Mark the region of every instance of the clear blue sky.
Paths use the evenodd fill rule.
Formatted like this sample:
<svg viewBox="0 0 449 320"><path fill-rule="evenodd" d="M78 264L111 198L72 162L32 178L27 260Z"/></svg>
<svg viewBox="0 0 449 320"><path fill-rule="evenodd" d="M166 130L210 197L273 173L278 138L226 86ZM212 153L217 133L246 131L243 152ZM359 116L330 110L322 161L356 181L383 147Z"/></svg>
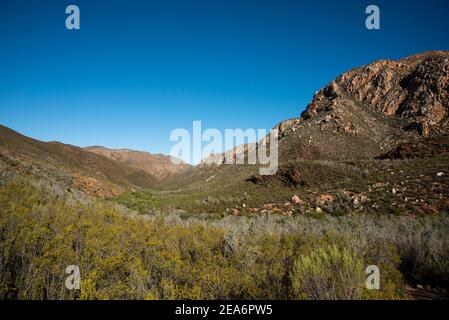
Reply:
<svg viewBox="0 0 449 320"><path fill-rule="evenodd" d="M366 1L356 0L313 1L181 0L177 1L49 0L0 0L0 123L39 140L56 140L80 146L99 145L116 148L124 147L168 154L172 145L169 140L170 132L177 128L191 128L193 120L201 120L205 128L270 128L282 120L298 116L308 103L315 92L346 70L382 58L394 59L423 51L449 48L449 0ZM65 6L76 3L81 9L81 31L65 30ZM365 30L365 7L376 3L381 9L381 31Z"/></svg>

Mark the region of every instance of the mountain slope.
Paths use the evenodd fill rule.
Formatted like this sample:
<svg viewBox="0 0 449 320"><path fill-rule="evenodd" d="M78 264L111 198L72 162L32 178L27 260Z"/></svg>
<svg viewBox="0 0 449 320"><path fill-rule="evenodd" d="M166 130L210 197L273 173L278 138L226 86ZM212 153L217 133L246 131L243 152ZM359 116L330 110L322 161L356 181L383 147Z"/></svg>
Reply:
<svg viewBox="0 0 449 320"><path fill-rule="evenodd" d="M71 181L71 187L82 190L89 194L105 197L110 197L128 189L141 189L153 187L158 184L158 180L153 176L142 170L136 169L94 153L89 152L77 147L56 142L42 142L22 135L6 127L0 125L0 154L2 158L17 162L30 170L36 168L55 169L64 171L63 174L67 174Z"/></svg>
<svg viewBox="0 0 449 320"><path fill-rule="evenodd" d="M449 122L449 51L435 51L416 55L396 61L384 60L351 70L343 74L315 94L314 98L303 113L301 117L284 121L275 127L279 130L279 163L281 167L298 167L305 165L303 161L325 161L330 160L336 163L354 161L371 161L375 159L396 158L410 150L407 154L406 158L423 158L408 154L425 148L422 157L444 154L437 146L446 146L449 141L448 134ZM216 187L228 186L230 190L239 190L258 168L254 166L239 166L239 174L235 175L236 169L232 165L207 166L205 161L202 166L197 167L187 174L173 177L167 185L177 189L195 188L201 190ZM281 173L280 180L285 180ZM305 175L314 175L306 172Z"/></svg>
<svg viewBox="0 0 449 320"><path fill-rule="evenodd" d="M147 172L155 177L160 181L163 181L176 174L188 171L192 166L186 163L175 164L171 161L170 156L166 156L161 154L151 154L147 152L137 151L125 149L110 149L99 146L94 146L85 148L84 150L94 153L125 164L131 167L137 168Z"/></svg>
<svg viewBox="0 0 449 320"><path fill-rule="evenodd" d="M415 144L427 137L439 137L448 132L449 124L449 51L434 51L419 54L399 60L381 60L362 67L351 70L343 74L316 93L301 117L284 121L275 127L279 132L280 141L279 143L280 163L303 159L336 160L367 159L382 157L405 144ZM208 165L214 163L220 164L226 154L234 153L238 156L247 150L247 146L240 146L232 150L204 159L202 165Z"/></svg>
<svg viewBox="0 0 449 320"><path fill-rule="evenodd" d="M278 127L282 139L280 144L282 159L305 158L312 156L321 159L372 159L390 151L403 143L421 141L424 137L441 135L448 131L449 123L449 51L436 51L416 55L396 61L387 60L377 61L363 67L344 73L317 93L300 118L283 122Z"/></svg>

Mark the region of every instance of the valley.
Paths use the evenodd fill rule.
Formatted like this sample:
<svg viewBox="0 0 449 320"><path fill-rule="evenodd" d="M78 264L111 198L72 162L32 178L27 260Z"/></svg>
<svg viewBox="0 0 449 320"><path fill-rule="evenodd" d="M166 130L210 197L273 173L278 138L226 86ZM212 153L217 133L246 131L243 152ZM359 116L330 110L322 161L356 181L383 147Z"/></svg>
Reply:
<svg viewBox="0 0 449 320"><path fill-rule="evenodd" d="M280 122L275 128L279 131L279 167L275 175L260 175L260 165L219 164L206 160L196 166L169 163L169 157L125 149L116 150L98 146L82 148L57 142L41 142L0 125L0 297L6 299L394 299L448 298L449 281L449 51L437 51L419 54L396 61L384 60L345 72L318 92L300 117ZM64 271L67 264L80 266L82 278L80 291L63 290ZM365 268L375 264L381 271L381 290L369 290L364 286ZM247 157L248 149L260 148L258 144L234 149Z"/></svg>

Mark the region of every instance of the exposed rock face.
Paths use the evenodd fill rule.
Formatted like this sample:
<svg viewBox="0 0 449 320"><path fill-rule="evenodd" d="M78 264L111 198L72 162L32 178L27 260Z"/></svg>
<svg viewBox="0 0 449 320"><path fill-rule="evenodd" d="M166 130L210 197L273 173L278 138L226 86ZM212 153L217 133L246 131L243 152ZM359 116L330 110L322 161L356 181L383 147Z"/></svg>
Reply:
<svg viewBox="0 0 449 320"><path fill-rule="evenodd" d="M296 128L296 126L303 122L303 118L295 118L297 119L293 119L287 120L281 123L276 126L276 129L278 129L279 137L281 138L293 132L295 132Z"/></svg>
<svg viewBox="0 0 449 320"><path fill-rule="evenodd" d="M316 93L313 99L299 118L286 120L277 125L280 141L279 145L280 163L285 163L296 158L330 160L367 159L389 157L401 146L415 144L428 137L441 136L448 132L449 126L449 51L434 51L416 55L396 61L390 60L377 61L365 66L351 70L343 74ZM247 152L248 146L244 145L222 154L213 155L202 161L202 165L223 164L226 156L240 157ZM258 146L250 145L250 149Z"/></svg>
<svg viewBox="0 0 449 320"><path fill-rule="evenodd" d="M151 154L147 152L137 151L125 149L116 150L98 146L84 148L85 150L125 164L132 167L148 172L160 181L164 181L173 175L179 173L183 173L189 170L192 166L186 163L174 164L168 156L157 154Z"/></svg>
<svg viewBox="0 0 449 320"><path fill-rule="evenodd" d="M309 117L321 111L332 109L341 99L348 98L358 103L367 104L386 115L409 119L421 123L425 123L431 126L437 125L448 116L449 86L449 52L432 52L418 55L397 61L384 60L375 62L365 67L353 70L342 75L319 92L308 107L303 117Z"/></svg>
<svg viewBox="0 0 449 320"><path fill-rule="evenodd" d="M245 156L245 153L256 148L256 144L243 144L236 147L231 150L221 153L213 154L205 158L201 161L200 166L214 165L218 165L225 164L227 161L233 164L237 163L242 160L241 158Z"/></svg>
<svg viewBox="0 0 449 320"><path fill-rule="evenodd" d="M291 148L296 145L296 157L303 157L304 150L312 150L321 158L339 159L348 158L369 158L381 155L402 143L417 141L423 137L443 134L449 128L449 51L437 51L420 54L396 61L386 60L378 61L366 66L352 70L341 75L317 93L300 118L286 121L278 125L283 139L281 146L284 150L284 159L292 155Z"/></svg>

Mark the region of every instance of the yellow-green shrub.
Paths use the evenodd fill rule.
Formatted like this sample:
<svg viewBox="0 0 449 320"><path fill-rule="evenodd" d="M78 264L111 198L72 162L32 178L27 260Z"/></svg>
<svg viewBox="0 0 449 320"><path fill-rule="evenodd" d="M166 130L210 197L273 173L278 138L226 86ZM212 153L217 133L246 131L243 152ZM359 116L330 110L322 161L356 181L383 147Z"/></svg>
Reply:
<svg viewBox="0 0 449 320"><path fill-rule="evenodd" d="M310 249L302 253L296 261L295 261L291 276L292 288L295 298L302 299L314 299L318 300L327 299L357 299L361 297L363 289L362 288L364 273L364 265L362 259L353 251L344 248L340 248L334 244L325 244L324 246L314 249Z"/></svg>
<svg viewBox="0 0 449 320"><path fill-rule="evenodd" d="M161 218L149 220L142 216L132 216L111 204L97 201L79 201L75 199L54 196L35 187L27 181L16 181L0 188L0 298L5 299L292 299L305 299L397 298L400 290L401 277L397 269L398 260L396 255L380 242L368 248L366 243L343 237L319 236L274 233L255 230L231 238L224 228L201 223L169 225ZM359 286L364 276L364 268L372 261L378 261L383 271L383 291L376 293L366 292ZM65 268L70 265L78 265L81 273L81 289L69 291L65 287Z"/></svg>

